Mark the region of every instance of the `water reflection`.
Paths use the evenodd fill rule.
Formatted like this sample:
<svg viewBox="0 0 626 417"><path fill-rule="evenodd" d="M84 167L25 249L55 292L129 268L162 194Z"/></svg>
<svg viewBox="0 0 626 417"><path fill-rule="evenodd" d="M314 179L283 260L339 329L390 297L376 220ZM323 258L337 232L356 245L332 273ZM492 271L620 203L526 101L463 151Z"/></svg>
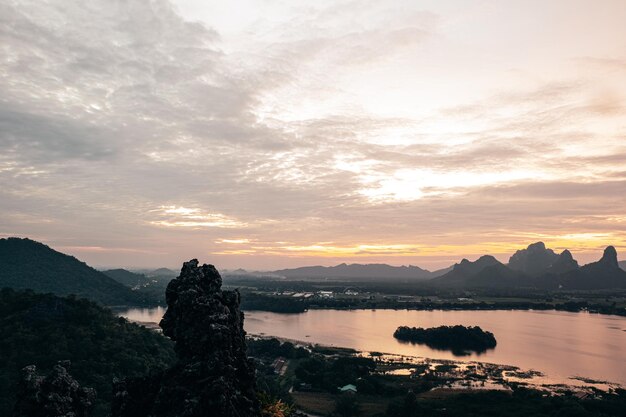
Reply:
<svg viewBox="0 0 626 417"><path fill-rule="evenodd" d="M474 355L474 357L479 357L483 354L487 352L495 349L496 348L474 349L466 349L446 348L442 348L427 342L415 342L411 341L397 340L400 344L417 345L425 345L430 349L435 351L448 352L452 353L453 356L458 357L464 357Z"/></svg>
<svg viewBox="0 0 626 417"><path fill-rule="evenodd" d="M397 326L434 327L448 325L478 326L495 334L498 344L496 348L479 354L474 351L462 359L519 366L523 369L533 369L564 379L577 376L616 382L626 385L626 361L624 355L626 349L626 318L622 317L583 313L573 313L558 311L452 311L360 310L348 311L326 310L312 310L302 314L283 314L254 311L245 313L245 330L252 334L263 334L313 343L353 348L358 350L385 352L403 355L428 357L440 359L457 359L452 352L433 349L425 345L403 344L392 337ZM166 309L131 309L120 314L134 321L158 323Z"/></svg>
<svg viewBox="0 0 626 417"><path fill-rule="evenodd" d="M151 328L159 329L158 324L165 313L167 309L163 307L157 307L155 308L132 308L130 309L117 311L117 314L130 320L147 326Z"/></svg>

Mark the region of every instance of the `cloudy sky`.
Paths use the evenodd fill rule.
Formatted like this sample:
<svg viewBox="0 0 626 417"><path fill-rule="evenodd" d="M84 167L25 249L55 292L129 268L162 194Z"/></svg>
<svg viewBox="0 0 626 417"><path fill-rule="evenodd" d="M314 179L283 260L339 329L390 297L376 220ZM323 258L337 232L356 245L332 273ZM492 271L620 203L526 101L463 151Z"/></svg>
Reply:
<svg viewBox="0 0 626 417"><path fill-rule="evenodd" d="M582 264L597 258L605 245L613 244L626 259L626 7L623 0L498 1L276 0L215 1L201 0L90 0L0 0L0 236L28 236L97 266L176 266L193 256L222 268L239 267L261 269L344 262L383 262L435 268L487 252L506 262L511 252L541 239L557 251L569 247Z"/></svg>

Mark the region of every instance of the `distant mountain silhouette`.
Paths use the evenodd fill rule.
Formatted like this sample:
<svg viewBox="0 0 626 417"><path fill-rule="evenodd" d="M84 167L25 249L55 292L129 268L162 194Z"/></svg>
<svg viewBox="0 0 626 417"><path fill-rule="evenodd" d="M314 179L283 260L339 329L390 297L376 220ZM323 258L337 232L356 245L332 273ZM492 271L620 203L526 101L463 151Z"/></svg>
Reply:
<svg viewBox="0 0 626 417"><path fill-rule="evenodd" d="M559 257L552 249L547 249L543 242L538 242L530 245L525 249L519 250L509 258L508 267L514 270L522 272L534 276L542 275Z"/></svg>
<svg viewBox="0 0 626 417"><path fill-rule="evenodd" d="M403 279L426 280L445 273L449 269L444 269L432 272L416 266L403 266L397 267L384 264L349 264L343 263L333 267L315 266L303 267L292 269L285 269L272 272L272 274L288 278L313 279L383 279Z"/></svg>
<svg viewBox="0 0 626 417"><path fill-rule="evenodd" d="M176 277L178 274L178 272L168 268L159 268L157 269L149 272L145 274L149 277Z"/></svg>
<svg viewBox="0 0 626 417"><path fill-rule="evenodd" d="M240 268L237 269L233 270L229 270L225 269L222 275L239 276L256 275L262 274L262 273L254 271L248 271L244 269Z"/></svg>
<svg viewBox="0 0 626 417"><path fill-rule="evenodd" d="M101 271L106 275L118 282L132 288L138 286L143 286L148 284L152 281L143 274L131 272L127 270L123 269L113 269L109 270Z"/></svg>
<svg viewBox="0 0 626 417"><path fill-rule="evenodd" d="M0 287L8 287L16 289L31 289L37 292L65 295L73 294L108 305L137 304L143 304L144 300L142 296L133 292L129 288L71 256L58 252L43 244L29 239L9 238L0 240Z"/></svg>
<svg viewBox="0 0 626 417"><path fill-rule="evenodd" d="M500 263L500 264L489 266L470 277L466 283L468 287L485 288L508 288L527 287L531 284L527 275L519 271L516 271L511 269L505 265Z"/></svg>
<svg viewBox="0 0 626 417"><path fill-rule="evenodd" d="M570 251L566 249L562 252L554 262L547 268L545 272L549 274L560 274L575 270L579 268L578 262L574 259Z"/></svg>
<svg viewBox="0 0 626 417"><path fill-rule="evenodd" d="M434 285L448 287L461 287L465 288L484 287L507 287L516 286L525 278L525 274L511 269L506 266L490 255L483 255L474 262L464 259L459 263L454 265L451 271L430 281Z"/></svg>
<svg viewBox="0 0 626 417"><path fill-rule="evenodd" d="M570 252L567 250L558 255L551 249L547 248L543 242L537 242L529 245L526 249L519 250L509 258L509 262L507 266L512 269L523 273L533 277L538 277L545 274L558 274L568 272L568 271L578 269L578 263L573 258Z"/></svg>
<svg viewBox="0 0 626 417"><path fill-rule="evenodd" d="M626 270L626 260L622 261L619 261L618 264L622 270Z"/></svg>
<svg viewBox="0 0 626 417"><path fill-rule="evenodd" d="M152 283L149 285L154 285L154 281L160 285L168 285L169 281L176 277L180 273L168 268L164 268L152 269L142 268L144 269L128 269L127 271L134 274L142 275L148 279Z"/></svg>
<svg viewBox="0 0 626 417"><path fill-rule="evenodd" d="M542 241L529 246L528 249L518 251L511 257L511 261L508 266L501 263L491 256L483 256L473 263L465 259L453 267L452 271L431 280L431 284L436 286L466 288L526 288L531 287L547 289L570 289L581 290L619 288L626 288L626 272L619 267L615 248L611 246L607 247L601 260L579 267L569 250L564 250L560 255L556 255L552 250L546 249Z"/></svg>
<svg viewBox="0 0 626 417"><path fill-rule="evenodd" d="M619 267L616 250L613 246L609 246L605 250L602 257L599 261L585 265L578 269L561 274L556 277L556 281L561 288L566 289L594 289L617 288L626 288L626 272Z"/></svg>

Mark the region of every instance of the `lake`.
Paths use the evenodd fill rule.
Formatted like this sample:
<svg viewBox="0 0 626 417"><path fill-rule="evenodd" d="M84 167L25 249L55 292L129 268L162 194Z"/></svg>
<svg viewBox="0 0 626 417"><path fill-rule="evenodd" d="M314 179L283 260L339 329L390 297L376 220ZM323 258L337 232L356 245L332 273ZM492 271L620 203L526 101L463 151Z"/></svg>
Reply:
<svg viewBox="0 0 626 417"><path fill-rule="evenodd" d="M311 310L301 314L284 314L256 311L245 312L245 329L249 334L273 336L318 344L352 348L362 351L374 351L404 355L467 361L477 361L518 366L526 371L531 369L543 372L554 381L562 381L575 376L619 383L626 387L626 317L556 311L524 311L520 310L466 311L348 310ZM423 327L457 324L468 326L479 326L484 330L494 333L497 340L497 347L484 353L458 357L447 351L435 350L426 346L402 343L393 338L393 332L400 325ZM156 324L166 310L162 308L149 309L130 309L119 314L135 321Z"/></svg>

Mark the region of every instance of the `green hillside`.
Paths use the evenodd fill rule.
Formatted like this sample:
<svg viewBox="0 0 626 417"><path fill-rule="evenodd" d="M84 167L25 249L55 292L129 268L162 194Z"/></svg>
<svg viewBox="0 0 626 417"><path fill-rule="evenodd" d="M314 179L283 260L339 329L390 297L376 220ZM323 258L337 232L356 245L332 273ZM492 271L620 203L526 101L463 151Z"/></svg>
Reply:
<svg viewBox="0 0 626 417"><path fill-rule="evenodd" d="M0 240L0 288L5 287L16 289L31 289L36 292L63 295L73 294L107 305L136 305L145 304L151 301L147 295L133 292L127 287L75 258L56 251L41 243L29 239L9 238Z"/></svg>
<svg viewBox="0 0 626 417"><path fill-rule="evenodd" d="M137 376L172 365L175 359L172 342L160 334L115 316L107 309L87 300L70 297L65 298L47 294L36 294L31 291L15 291L5 288L0 291L0 399L0 416L9 416L14 403L14 389L21 368L33 364L46 373L57 361L69 359L72 363L71 374L84 386L95 388L99 394L94 417L106 415L111 397L112 381L114 377Z"/></svg>
<svg viewBox="0 0 626 417"><path fill-rule="evenodd" d="M102 271L102 273L122 284L131 288L135 287L139 287L149 285L152 281L147 277L143 274L136 273L123 269L111 269Z"/></svg>

